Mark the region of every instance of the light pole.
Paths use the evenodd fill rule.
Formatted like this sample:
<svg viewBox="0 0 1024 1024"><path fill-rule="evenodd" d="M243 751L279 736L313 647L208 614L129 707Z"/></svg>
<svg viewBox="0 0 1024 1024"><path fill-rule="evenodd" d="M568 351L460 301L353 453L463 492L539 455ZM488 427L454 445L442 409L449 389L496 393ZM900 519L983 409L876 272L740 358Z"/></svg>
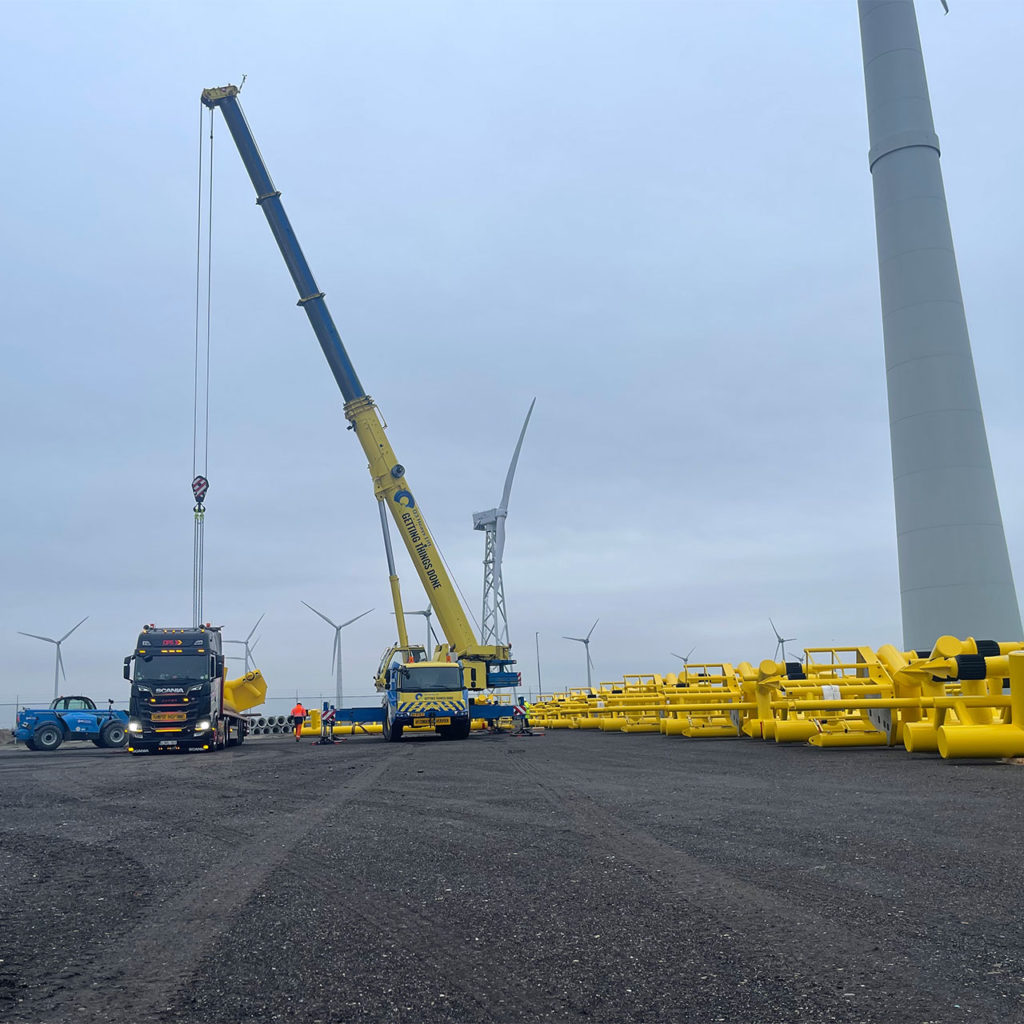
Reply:
<svg viewBox="0 0 1024 1024"><path fill-rule="evenodd" d="M541 674L541 669L539 645L539 630L535 635L537 666L538 696L542 696L543 692Z"/></svg>

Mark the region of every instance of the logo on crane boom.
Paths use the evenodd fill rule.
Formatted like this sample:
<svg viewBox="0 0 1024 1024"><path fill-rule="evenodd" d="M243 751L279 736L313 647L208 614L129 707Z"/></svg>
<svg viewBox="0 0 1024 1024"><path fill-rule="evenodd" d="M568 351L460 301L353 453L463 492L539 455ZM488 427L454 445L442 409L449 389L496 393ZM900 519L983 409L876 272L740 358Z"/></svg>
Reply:
<svg viewBox="0 0 1024 1024"><path fill-rule="evenodd" d="M395 493L394 497L394 501L400 505L407 508L416 508L416 503L410 491L406 490L400 490Z"/></svg>

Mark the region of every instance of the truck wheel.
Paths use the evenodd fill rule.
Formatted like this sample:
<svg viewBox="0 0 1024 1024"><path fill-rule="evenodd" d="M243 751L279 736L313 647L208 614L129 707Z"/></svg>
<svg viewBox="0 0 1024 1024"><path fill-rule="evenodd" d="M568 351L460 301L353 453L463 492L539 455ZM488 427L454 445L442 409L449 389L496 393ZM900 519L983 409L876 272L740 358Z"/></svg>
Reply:
<svg viewBox="0 0 1024 1024"><path fill-rule="evenodd" d="M26 748L31 751L36 751L37 748L33 739L32 738L28 738L23 741Z"/></svg>
<svg viewBox="0 0 1024 1024"><path fill-rule="evenodd" d="M455 740L463 740L469 738L471 726L470 720L466 720L457 722L450 726L449 738Z"/></svg>
<svg viewBox="0 0 1024 1024"><path fill-rule="evenodd" d="M96 746L101 748L106 746L101 740L97 738L90 741Z"/></svg>
<svg viewBox="0 0 1024 1024"><path fill-rule="evenodd" d="M100 733L100 745L110 748L118 748L125 745L127 741L127 733L123 724L119 721L110 721L103 726Z"/></svg>
<svg viewBox="0 0 1024 1024"><path fill-rule="evenodd" d="M44 723L35 730L32 738L35 744L35 749L48 752L57 750L63 742L64 738L62 729L57 725L49 723Z"/></svg>
<svg viewBox="0 0 1024 1024"><path fill-rule="evenodd" d="M385 712L382 730L383 738L388 742L396 742L401 739L403 728L402 724L392 723Z"/></svg>

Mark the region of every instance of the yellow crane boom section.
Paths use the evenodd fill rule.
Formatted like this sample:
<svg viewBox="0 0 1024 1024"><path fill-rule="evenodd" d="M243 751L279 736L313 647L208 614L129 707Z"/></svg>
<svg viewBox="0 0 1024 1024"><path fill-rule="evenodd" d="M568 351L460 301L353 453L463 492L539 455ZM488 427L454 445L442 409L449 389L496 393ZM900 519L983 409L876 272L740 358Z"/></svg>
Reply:
<svg viewBox="0 0 1024 1024"><path fill-rule="evenodd" d="M388 440L377 408L371 397L363 395L346 403L344 411L366 455L376 497L384 502L392 516L452 651L462 659L501 660L510 658L508 646L479 644L405 477L404 468L398 461Z"/></svg>

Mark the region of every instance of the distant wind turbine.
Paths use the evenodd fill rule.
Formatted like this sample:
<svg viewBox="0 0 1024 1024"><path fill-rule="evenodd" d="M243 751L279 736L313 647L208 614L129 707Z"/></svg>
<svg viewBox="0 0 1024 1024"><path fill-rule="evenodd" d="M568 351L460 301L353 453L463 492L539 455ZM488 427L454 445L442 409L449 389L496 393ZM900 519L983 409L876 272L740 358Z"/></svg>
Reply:
<svg viewBox="0 0 1024 1024"><path fill-rule="evenodd" d="M247 673L252 670L253 664L251 658L252 652L255 647L258 640L250 644L250 641L252 637L266 613L262 613L250 632L244 640L225 640L224 642L244 645L244 652L245 672Z"/></svg>
<svg viewBox="0 0 1024 1024"><path fill-rule="evenodd" d="M18 631L19 634L55 644L56 650L55 675L54 688L54 700L59 696L59 681L62 674L66 680L66 674L63 664L61 650L61 644L83 623L90 617L86 616L59 639Z"/></svg>
<svg viewBox="0 0 1024 1024"><path fill-rule="evenodd" d="M335 623L323 613L303 600L300 602L334 628L335 634L332 652L332 671L336 671L336 699L335 706L339 708L343 707L342 670L342 653L341 632L344 628L373 611L372 608L339 625Z"/></svg>
<svg viewBox="0 0 1024 1024"><path fill-rule="evenodd" d="M485 532L484 578L481 640L482 644L509 645L509 634L503 586L502 561L505 542L505 526L512 483L526 431L536 401L534 397L526 415L507 474L499 507L473 514L474 529Z"/></svg>
<svg viewBox="0 0 1024 1024"><path fill-rule="evenodd" d="M695 649L694 645L685 656L671 652L672 656L678 658L682 661L685 675L690 657Z"/></svg>
<svg viewBox="0 0 1024 1024"><path fill-rule="evenodd" d="M775 651L774 660L778 660L778 656L781 649L782 661L786 662L785 643L790 642L795 642L796 638L785 638L780 635L771 618L769 620L777 640L777 645Z"/></svg>
<svg viewBox="0 0 1024 1024"><path fill-rule="evenodd" d="M592 686L591 671L593 663L589 651L590 638L600 619L597 619L587 634L584 638L565 636L563 638L569 640L583 643L586 650L587 674L588 688Z"/></svg>
<svg viewBox="0 0 1024 1024"><path fill-rule="evenodd" d="M430 620L433 613L432 607L429 603L426 609L416 611L404 610L405 616L416 615L421 615L425 617L426 623L426 641L425 650L429 656L432 650L431 641L432 637L437 642L437 637Z"/></svg>

